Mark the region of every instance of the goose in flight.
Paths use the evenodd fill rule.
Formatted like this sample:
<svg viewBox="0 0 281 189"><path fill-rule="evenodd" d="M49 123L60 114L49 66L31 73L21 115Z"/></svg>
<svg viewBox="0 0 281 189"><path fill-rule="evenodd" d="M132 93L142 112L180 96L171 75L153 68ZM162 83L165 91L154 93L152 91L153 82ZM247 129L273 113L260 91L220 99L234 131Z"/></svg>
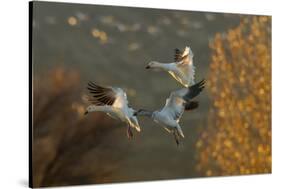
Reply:
<svg viewBox="0 0 281 189"><path fill-rule="evenodd" d="M162 63L155 61L151 61L146 67L146 69L151 69L160 70L168 72L171 76L184 86L187 87L193 85L194 83L195 68L193 64L193 54L190 47L185 47L185 48L182 53L179 49L175 48L175 62L169 63Z"/></svg>
<svg viewBox="0 0 281 189"><path fill-rule="evenodd" d="M126 93L120 88L112 87L104 87L97 85L93 82L89 82L88 85L87 89L88 89L92 96L89 100L92 104L88 106L86 110L85 115L89 113L90 112L103 112L107 113L110 117L121 120L121 121L126 123L127 125L127 134L128 138L132 138L133 137L133 133L130 128L135 128L138 132L142 131L138 123L137 117L133 115L135 111L136 110L134 110L128 106L128 102Z"/></svg>
<svg viewBox="0 0 281 189"><path fill-rule="evenodd" d="M203 78L203 80L189 87L180 89L176 91L171 92L171 93L168 99L166 99L166 103L164 107L160 110L154 111L150 111L141 109L135 112L134 115L139 116L145 116L149 117L155 121L156 123L160 123L164 128L164 129L173 134L177 145L179 145L179 139L180 137L184 138L184 135L180 125L179 124L180 119L185 110L192 110L197 108L199 104L197 101L193 101L192 99L198 95L203 89L204 87L205 81Z"/></svg>

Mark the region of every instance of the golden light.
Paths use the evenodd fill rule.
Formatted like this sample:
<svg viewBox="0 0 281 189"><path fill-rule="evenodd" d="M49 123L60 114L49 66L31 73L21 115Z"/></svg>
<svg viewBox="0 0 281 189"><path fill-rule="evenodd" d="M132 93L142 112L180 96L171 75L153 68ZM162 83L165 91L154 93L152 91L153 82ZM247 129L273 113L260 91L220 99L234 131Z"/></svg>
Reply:
<svg viewBox="0 0 281 189"><path fill-rule="evenodd" d="M159 32L159 29L157 27L153 26L148 26L147 28L147 32L152 35L153 35Z"/></svg>
<svg viewBox="0 0 281 189"><path fill-rule="evenodd" d="M138 50L140 47L139 43L135 42L131 43L128 45L128 50L133 51Z"/></svg>
<svg viewBox="0 0 281 189"><path fill-rule="evenodd" d="M211 51L211 61L207 87L211 101L211 108L209 112L207 128L204 128L201 135L196 144L198 152L198 164L196 167L198 171L207 176L216 176L223 175L271 173L271 43L270 39L271 31L271 21L270 17L260 17L244 17L238 27L234 28L223 34L218 32L210 45Z"/></svg>
<svg viewBox="0 0 281 189"><path fill-rule="evenodd" d="M69 25L74 26L78 24L78 20L74 17L72 16L67 19L69 20L67 20Z"/></svg>
<svg viewBox="0 0 281 189"><path fill-rule="evenodd" d="M107 43L108 42L108 38L107 33L96 28L93 28L91 32L92 36L98 39L99 39L99 41L103 44Z"/></svg>
<svg viewBox="0 0 281 189"><path fill-rule="evenodd" d="M99 37L100 33L101 32L97 29L92 29L92 32L91 32L94 38L95 37Z"/></svg>

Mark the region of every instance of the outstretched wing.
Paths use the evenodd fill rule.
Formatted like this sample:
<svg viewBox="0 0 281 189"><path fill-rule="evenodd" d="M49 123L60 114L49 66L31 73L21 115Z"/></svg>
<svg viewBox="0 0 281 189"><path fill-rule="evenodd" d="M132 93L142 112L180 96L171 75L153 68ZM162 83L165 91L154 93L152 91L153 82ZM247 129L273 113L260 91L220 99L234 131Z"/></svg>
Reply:
<svg viewBox="0 0 281 189"><path fill-rule="evenodd" d="M184 85L187 86L193 85L194 83L195 72L195 68L193 64L193 54L190 47L185 47L184 51L182 53L179 49L175 49L175 60L177 63L177 67L179 71L180 78L178 79L176 79Z"/></svg>
<svg viewBox="0 0 281 189"><path fill-rule="evenodd" d="M177 47L175 50L175 54L174 56L175 62L180 62L184 64L187 63L192 63L193 53L194 52L192 52L190 47L185 47L183 51L180 51Z"/></svg>
<svg viewBox="0 0 281 189"><path fill-rule="evenodd" d="M181 90L178 91L178 93L185 101L189 101L198 95L199 95L200 92L204 89L205 85L205 81L204 79L199 82L185 89Z"/></svg>
<svg viewBox="0 0 281 189"><path fill-rule="evenodd" d="M175 62L179 62L182 61L182 53L177 47L175 50L174 58Z"/></svg>
<svg viewBox="0 0 281 189"><path fill-rule="evenodd" d="M92 82L89 82L88 85L87 89L88 89L92 96L92 98L88 100L95 105L100 106L105 105L109 105L117 108L121 108L128 105L127 97L125 92L121 89L119 88L107 87L103 87L96 84Z"/></svg>
<svg viewBox="0 0 281 189"><path fill-rule="evenodd" d="M203 89L204 88L205 80L201 80L201 81L187 88L185 88L175 91L172 92L169 97L166 101L166 103L164 107L161 111L167 115L171 116L173 119L178 121L185 110L186 109L193 109L199 106L195 103L196 104L191 103L190 105L190 100L197 96Z"/></svg>

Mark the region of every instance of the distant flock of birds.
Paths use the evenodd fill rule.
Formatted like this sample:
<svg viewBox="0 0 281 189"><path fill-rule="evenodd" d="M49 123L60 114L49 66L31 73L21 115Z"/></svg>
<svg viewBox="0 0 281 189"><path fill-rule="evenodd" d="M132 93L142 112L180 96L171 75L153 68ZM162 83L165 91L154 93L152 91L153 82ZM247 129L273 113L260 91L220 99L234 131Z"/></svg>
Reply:
<svg viewBox="0 0 281 189"><path fill-rule="evenodd" d="M179 123L181 117L184 112L198 108L199 102L193 100L204 88L205 81L204 79L195 84L194 82L195 68L193 64L193 54L190 47L185 47L183 51L175 48L175 62L169 63L162 63L155 61L151 61L146 67L146 69L159 70L167 72L176 80L184 86L184 88L171 92L169 98L166 99L166 104L162 109L153 111L145 110L144 109L134 110L133 108L129 107L126 93L121 88L100 86L90 81L87 88L92 96L88 99L92 104L88 106L85 115L91 112L103 112L114 118L118 119L127 124L127 135L129 139L133 137L133 133L131 128L133 128L140 132L141 128L138 122L137 116L146 116L150 118L155 122L160 124L166 130L173 135L177 145L179 145L179 141L181 137L184 138L184 134Z"/></svg>

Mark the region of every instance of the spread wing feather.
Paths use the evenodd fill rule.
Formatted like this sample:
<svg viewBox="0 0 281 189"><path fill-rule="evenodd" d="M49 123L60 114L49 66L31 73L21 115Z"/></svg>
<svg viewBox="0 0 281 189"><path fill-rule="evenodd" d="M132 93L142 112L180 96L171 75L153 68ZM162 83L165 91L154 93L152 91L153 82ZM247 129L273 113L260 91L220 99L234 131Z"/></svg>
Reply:
<svg viewBox="0 0 281 189"><path fill-rule="evenodd" d="M180 63L185 64L190 62L191 61L189 60L193 58L193 54L190 47L184 47L186 48L182 51L177 48L175 49L174 58L175 62L182 62Z"/></svg>
<svg viewBox="0 0 281 189"><path fill-rule="evenodd" d="M182 61L182 53L177 47L175 50L174 58L175 62L179 62Z"/></svg>
<svg viewBox="0 0 281 189"><path fill-rule="evenodd" d="M96 84L92 82L89 82L88 85L87 89L88 89L92 96L92 97L90 100L91 103L98 106L108 105L118 108L128 107L127 95L126 94L121 88L109 87L103 87Z"/></svg>
<svg viewBox="0 0 281 189"><path fill-rule="evenodd" d="M87 90L88 89L92 96L93 97L89 100L95 105L101 106L104 105L113 105L116 99L115 93L112 88L108 87L104 87L94 84L96 83L90 82L88 84Z"/></svg>
<svg viewBox="0 0 281 189"><path fill-rule="evenodd" d="M188 101L192 99L198 95L204 88L205 86L205 81L204 79L199 82L187 88L187 90L186 94L185 94L182 96L184 100Z"/></svg>

